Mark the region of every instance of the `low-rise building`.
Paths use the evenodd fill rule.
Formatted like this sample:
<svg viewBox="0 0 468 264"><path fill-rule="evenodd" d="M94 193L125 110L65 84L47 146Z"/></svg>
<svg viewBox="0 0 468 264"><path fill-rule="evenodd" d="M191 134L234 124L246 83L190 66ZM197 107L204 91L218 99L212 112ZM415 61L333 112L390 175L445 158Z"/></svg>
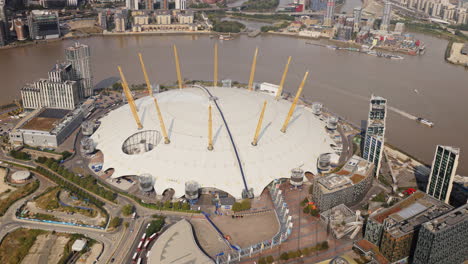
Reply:
<svg viewBox="0 0 468 264"><path fill-rule="evenodd" d="M62 109L56 109L44 108L36 110L18 123L16 127L13 128L9 135L10 141L13 145L27 145L37 147L56 148L76 129L80 126L84 118L83 111L80 106L73 111Z"/></svg>
<svg viewBox="0 0 468 264"><path fill-rule="evenodd" d="M136 15L138 16L133 16L134 21L134 25L144 25L149 24L149 16L145 15Z"/></svg>
<svg viewBox="0 0 468 264"><path fill-rule="evenodd" d="M371 186L373 177L373 173L374 167L373 163L369 162L358 156L354 155L343 167L340 171L331 174L327 176L314 178L312 199L316 204L321 212L325 211L340 204L351 205L355 204L363 198Z"/></svg>
<svg viewBox="0 0 468 264"><path fill-rule="evenodd" d="M159 25L167 25L171 24L171 15L169 11L167 10L158 10L155 12L156 22Z"/></svg>
<svg viewBox="0 0 468 264"><path fill-rule="evenodd" d="M192 11L187 11L184 13L179 13L177 16L177 18L180 24L192 24L194 21L194 16Z"/></svg>

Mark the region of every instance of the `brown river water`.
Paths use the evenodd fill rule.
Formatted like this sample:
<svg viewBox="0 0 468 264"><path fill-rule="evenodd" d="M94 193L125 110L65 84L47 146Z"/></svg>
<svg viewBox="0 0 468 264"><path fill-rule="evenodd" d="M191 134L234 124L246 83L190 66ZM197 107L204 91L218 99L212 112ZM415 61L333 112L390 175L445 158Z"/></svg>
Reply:
<svg viewBox="0 0 468 264"><path fill-rule="evenodd" d="M219 43L219 78L248 82L251 61L255 47L260 47L255 81L279 83L288 55L293 57L285 86L286 90L294 92L306 70L311 71L303 94L309 101L321 101L329 109L357 124L367 118L369 96L373 93L387 98L389 105L402 111L429 119L435 123L434 128L429 128L389 110L386 135L388 142L431 164L437 143L461 147L461 155L458 173L465 176L468 172L468 139L468 72L463 67L447 64L443 58L447 41L430 36L418 35L426 44L427 52L422 56L407 56L402 60L392 60L346 51L338 51L306 44L306 40L289 37L268 35L255 38L244 36L224 42L204 36L123 36L91 37L78 40L91 46L94 77L97 87L104 87L114 82L118 76L117 66L121 65L130 83L143 83L144 79L140 69L137 52L143 53L151 81L155 83L167 83L176 80L176 75L172 50L173 43L178 47L183 78L194 80L212 80L213 46L215 42ZM65 40L45 44L0 50L0 104L7 103L18 97L21 86L38 78L46 78L48 70L57 62L64 59L63 49L72 44L74 40Z"/></svg>

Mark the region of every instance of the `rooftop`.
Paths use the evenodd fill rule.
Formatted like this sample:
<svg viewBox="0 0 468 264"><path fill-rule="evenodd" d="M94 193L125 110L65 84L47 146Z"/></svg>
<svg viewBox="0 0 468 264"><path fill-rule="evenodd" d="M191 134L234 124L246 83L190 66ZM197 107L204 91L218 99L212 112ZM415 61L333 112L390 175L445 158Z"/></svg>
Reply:
<svg viewBox="0 0 468 264"><path fill-rule="evenodd" d="M238 88L207 88L217 100L230 131L229 135L220 113L204 89L192 87L171 90L156 94L171 144L164 144L163 139L148 147L152 150L133 155L124 153L121 145L139 132L156 131L158 136L161 130L153 100L149 96L135 100L144 129L138 130L128 104L109 112L107 116L101 118L101 125L93 135L92 138L104 155L103 169L114 168L113 178L129 175L152 174L155 178L155 189L158 194L169 188L174 189L176 195L184 195L186 181L195 180L203 187L213 187L227 192L237 198L241 197L244 185L239 166L230 138L232 135L248 187L254 189L254 195L259 195L270 182L278 178L289 178L292 169L304 164L302 169L317 174L317 160L320 154L334 152L330 145L334 143L325 130L325 124L313 114L311 109L303 106L297 106L286 133L280 131L291 105L291 101L283 100L276 101L274 97L262 92L254 92ZM208 105L213 105L213 151L207 151ZM251 144L261 111L265 100L267 105L257 147Z"/></svg>
<svg viewBox="0 0 468 264"><path fill-rule="evenodd" d="M443 231L461 222L468 221L468 204L466 204L449 212L430 221L425 223L424 226L425 227L430 231L434 233L438 232Z"/></svg>
<svg viewBox="0 0 468 264"><path fill-rule="evenodd" d="M378 214L370 217L381 224L385 221L385 225L388 231L392 236L397 237L410 233L424 223L439 216L452 209L453 207L422 192L418 191L407 198Z"/></svg>
<svg viewBox="0 0 468 264"><path fill-rule="evenodd" d="M175 263L198 264L210 264L214 263L198 246L195 240L191 224L187 220L183 219L178 222L166 230L156 241L150 251L147 263L152 264L171 264Z"/></svg>
<svg viewBox="0 0 468 264"><path fill-rule="evenodd" d="M341 170L328 176L319 179L318 181L322 187L322 191L327 192L334 192L353 185L358 183L367 177L370 177L373 170L373 164L365 160L358 156L355 155L349 159L347 163L343 166Z"/></svg>

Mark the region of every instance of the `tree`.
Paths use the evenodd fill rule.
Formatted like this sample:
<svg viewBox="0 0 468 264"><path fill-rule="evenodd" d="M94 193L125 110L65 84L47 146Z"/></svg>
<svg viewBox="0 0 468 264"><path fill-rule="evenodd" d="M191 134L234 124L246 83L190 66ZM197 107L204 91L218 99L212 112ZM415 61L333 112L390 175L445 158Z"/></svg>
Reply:
<svg viewBox="0 0 468 264"><path fill-rule="evenodd" d="M274 261L274 260L273 256L270 255L266 257L266 262L269 263L273 263Z"/></svg>
<svg viewBox="0 0 468 264"><path fill-rule="evenodd" d="M149 226L146 231L147 236L149 236L155 233L160 231L164 225L165 223L165 217L163 216L158 216L158 219L150 222Z"/></svg>
<svg viewBox="0 0 468 264"><path fill-rule="evenodd" d="M303 206L305 206L309 201L307 197L306 198L305 197L303 201L301 201L300 205Z"/></svg>
<svg viewBox="0 0 468 264"><path fill-rule="evenodd" d="M316 209L311 209L310 212L311 215L315 217L317 217L319 215L319 211Z"/></svg>
<svg viewBox="0 0 468 264"><path fill-rule="evenodd" d="M305 214L309 214L310 212L310 208L311 207L307 206L303 208L303 213Z"/></svg>
<svg viewBox="0 0 468 264"><path fill-rule="evenodd" d="M280 259L283 260L288 260L289 258L288 252L283 252L282 254L281 252Z"/></svg>
<svg viewBox="0 0 468 264"><path fill-rule="evenodd" d="M128 216L132 214L134 210L134 209L133 205L129 204L128 204L124 206L123 206L122 210L122 214L125 216Z"/></svg>
<svg viewBox="0 0 468 264"><path fill-rule="evenodd" d="M167 200L169 201L164 202L164 208L168 209L171 208L172 208L172 204L171 201Z"/></svg>
<svg viewBox="0 0 468 264"><path fill-rule="evenodd" d="M122 219L118 217L114 217L114 219L113 217L109 224L109 228L116 228L121 224L122 220Z"/></svg>

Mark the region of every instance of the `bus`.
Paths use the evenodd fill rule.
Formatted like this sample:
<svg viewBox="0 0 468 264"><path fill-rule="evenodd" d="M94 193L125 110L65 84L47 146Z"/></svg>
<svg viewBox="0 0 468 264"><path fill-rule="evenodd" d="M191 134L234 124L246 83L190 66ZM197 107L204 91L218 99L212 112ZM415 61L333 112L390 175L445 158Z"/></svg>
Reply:
<svg viewBox="0 0 468 264"><path fill-rule="evenodd" d="M142 258L140 257L137 262L136 264L141 264L142 262Z"/></svg>
<svg viewBox="0 0 468 264"><path fill-rule="evenodd" d="M132 219L136 219L136 215L137 216L135 211L132 215Z"/></svg>
<svg viewBox="0 0 468 264"><path fill-rule="evenodd" d="M150 242L148 239L144 244L143 248L146 249L147 249L148 246Z"/></svg>
<svg viewBox="0 0 468 264"><path fill-rule="evenodd" d="M147 233L144 233L141 238L141 241L144 241L145 240L147 235L145 234Z"/></svg>
<svg viewBox="0 0 468 264"><path fill-rule="evenodd" d="M139 252L140 250L141 252L143 241L140 241L137 248Z"/></svg>
<svg viewBox="0 0 468 264"><path fill-rule="evenodd" d="M154 240L156 237L157 239L158 233L154 233L147 239L150 241Z"/></svg>
<svg viewBox="0 0 468 264"><path fill-rule="evenodd" d="M138 252L135 252L132 258L133 261L136 261L138 256Z"/></svg>

